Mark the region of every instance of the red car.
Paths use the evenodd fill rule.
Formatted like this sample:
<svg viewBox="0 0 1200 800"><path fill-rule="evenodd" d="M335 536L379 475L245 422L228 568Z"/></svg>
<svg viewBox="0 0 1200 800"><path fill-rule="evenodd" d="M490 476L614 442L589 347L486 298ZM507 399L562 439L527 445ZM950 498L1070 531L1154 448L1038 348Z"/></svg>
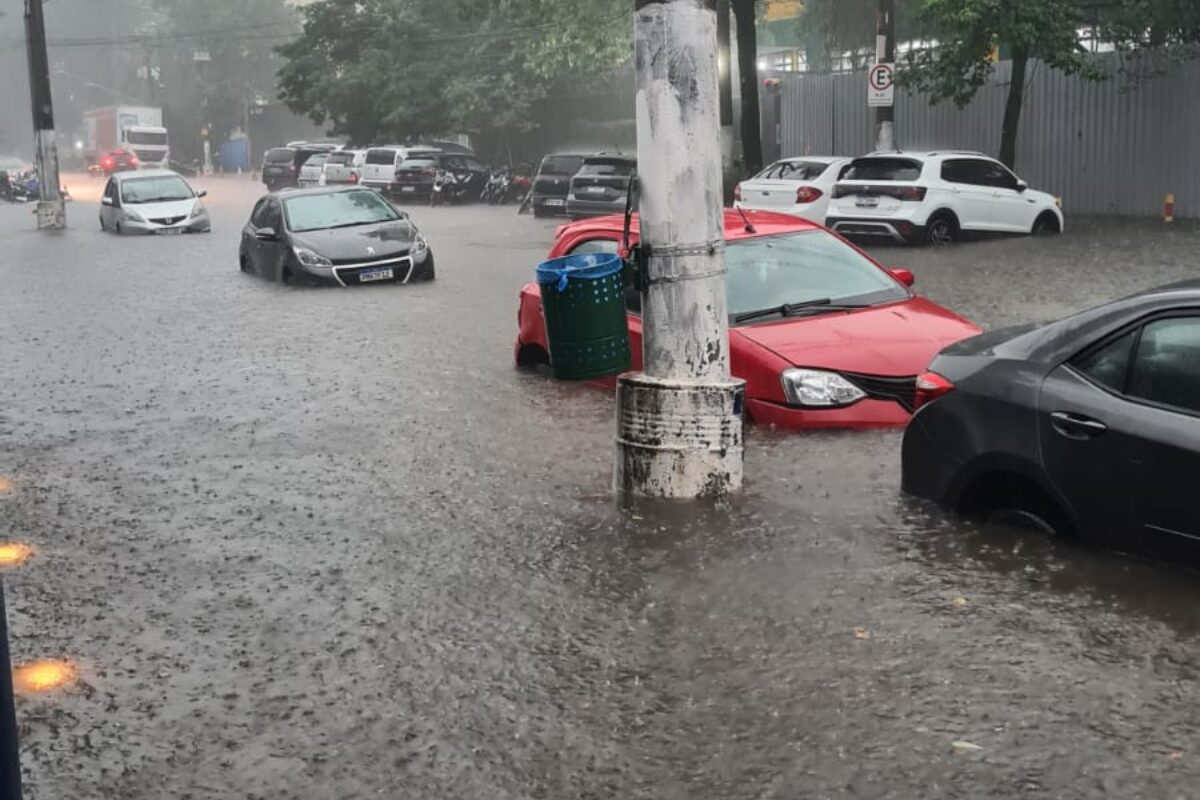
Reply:
<svg viewBox="0 0 1200 800"><path fill-rule="evenodd" d="M136 170L141 165L138 157L132 152L120 149L108 153L100 160L100 165L106 175L110 175L117 172Z"/></svg>
<svg viewBox="0 0 1200 800"><path fill-rule="evenodd" d="M733 375L746 381L746 413L756 423L793 428L857 428L906 425L913 409L918 377L942 348L981 332L976 325L911 292L912 272L886 269L860 250L823 227L795 217L769 212L747 211L745 221L737 211L725 211L725 225L731 364ZM559 229L550 257L589 252L619 252L624 218L613 216L567 224ZM549 362L539 286L533 282L522 288L515 355L518 365L532 366ZM627 295L629 327L635 370L641 370L640 294L631 290ZM636 243L636 217L630 239Z"/></svg>

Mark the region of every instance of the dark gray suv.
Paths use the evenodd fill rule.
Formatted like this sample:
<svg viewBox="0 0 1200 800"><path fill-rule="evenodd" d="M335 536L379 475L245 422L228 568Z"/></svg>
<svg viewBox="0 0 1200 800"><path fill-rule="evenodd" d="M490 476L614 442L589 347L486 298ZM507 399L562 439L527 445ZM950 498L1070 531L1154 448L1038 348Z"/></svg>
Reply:
<svg viewBox="0 0 1200 800"><path fill-rule="evenodd" d="M624 213L631 179L636 171L636 161L632 156L599 154L585 159L581 167L571 180L567 201L567 215L573 219L619 213Z"/></svg>

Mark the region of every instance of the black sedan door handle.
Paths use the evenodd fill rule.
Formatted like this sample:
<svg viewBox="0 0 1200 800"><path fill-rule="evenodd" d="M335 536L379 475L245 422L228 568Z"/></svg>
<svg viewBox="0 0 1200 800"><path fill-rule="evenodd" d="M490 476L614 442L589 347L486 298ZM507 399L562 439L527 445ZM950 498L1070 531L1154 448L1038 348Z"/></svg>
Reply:
<svg viewBox="0 0 1200 800"><path fill-rule="evenodd" d="M1052 424L1056 431L1065 436L1076 439L1089 438L1101 435L1107 431L1107 426L1102 422L1083 416L1060 411L1051 414Z"/></svg>

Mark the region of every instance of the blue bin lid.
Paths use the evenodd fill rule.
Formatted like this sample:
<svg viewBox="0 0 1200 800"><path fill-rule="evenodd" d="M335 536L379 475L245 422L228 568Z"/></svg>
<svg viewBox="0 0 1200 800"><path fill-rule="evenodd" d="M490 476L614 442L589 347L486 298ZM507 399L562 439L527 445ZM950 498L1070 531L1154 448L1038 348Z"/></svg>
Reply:
<svg viewBox="0 0 1200 800"><path fill-rule="evenodd" d="M576 254L549 260L538 265L536 270L537 282L541 285L555 285L559 292L565 291L570 280L598 280L622 271L623 263L619 255L607 253L588 253Z"/></svg>

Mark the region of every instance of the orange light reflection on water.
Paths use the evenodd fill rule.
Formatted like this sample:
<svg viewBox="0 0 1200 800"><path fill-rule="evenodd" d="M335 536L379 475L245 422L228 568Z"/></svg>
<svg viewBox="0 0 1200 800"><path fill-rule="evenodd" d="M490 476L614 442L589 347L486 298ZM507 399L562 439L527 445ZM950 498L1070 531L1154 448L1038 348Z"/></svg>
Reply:
<svg viewBox="0 0 1200 800"><path fill-rule="evenodd" d="M18 691L33 693L48 691L73 682L77 674L76 667L69 662L62 660L42 660L17 667L13 671L14 688Z"/></svg>

